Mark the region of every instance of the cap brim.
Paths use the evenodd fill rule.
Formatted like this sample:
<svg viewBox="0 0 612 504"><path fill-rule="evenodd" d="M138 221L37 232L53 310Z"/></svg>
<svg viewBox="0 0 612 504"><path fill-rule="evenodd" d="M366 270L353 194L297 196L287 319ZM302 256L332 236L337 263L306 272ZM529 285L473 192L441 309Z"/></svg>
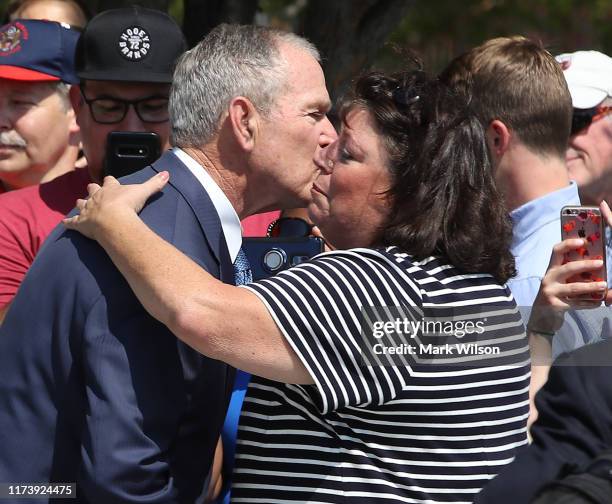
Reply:
<svg viewBox="0 0 612 504"><path fill-rule="evenodd" d="M158 73L136 72L135 73L119 70L111 73L107 71L86 71L78 72L78 77L82 80L95 80L102 81L125 82L154 83L172 84L172 75Z"/></svg>
<svg viewBox="0 0 612 504"><path fill-rule="evenodd" d="M34 82L39 81L39 82L46 81L60 81L59 77L28 69L20 67L8 65L0 65L0 78L21 81L30 81Z"/></svg>
<svg viewBox="0 0 612 504"><path fill-rule="evenodd" d="M572 104L574 108L583 109L588 109L596 107L607 98L607 93L603 90L582 86L574 86L570 85L569 88L572 100Z"/></svg>

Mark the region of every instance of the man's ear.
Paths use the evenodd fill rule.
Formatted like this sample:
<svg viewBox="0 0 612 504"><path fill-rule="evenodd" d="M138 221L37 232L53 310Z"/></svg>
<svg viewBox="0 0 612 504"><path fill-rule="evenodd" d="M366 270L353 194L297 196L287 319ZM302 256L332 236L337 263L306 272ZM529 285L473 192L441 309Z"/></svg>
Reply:
<svg viewBox="0 0 612 504"><path fill-rule="evenodd" d="M240 96L232 98L229 107L229 113L228 118L230 122L232 132L237 142L244 150L248 151L252 150L255 142L256 130L256 125L259 115L251 101L247 98Z"/></svg>
<svg viewBox="0 0 612 504"><path fill-rule="evenodd" d="M71 86L69 93L69 100L71 104L70 109L66 112L69 120L69 133L79 133L80 129L76 119L76 112L75 108L73 104L73 97L71 96L72 88L75 86Z"/></svg>
<svg viewBox="0 0 612 504"><path fill-rule="evenodd" d="M495 118L489 125L486 132L487 142L492 157L496 160L502 157L507 150L510 142L511 134L507 126L501 121Z"/></svg>

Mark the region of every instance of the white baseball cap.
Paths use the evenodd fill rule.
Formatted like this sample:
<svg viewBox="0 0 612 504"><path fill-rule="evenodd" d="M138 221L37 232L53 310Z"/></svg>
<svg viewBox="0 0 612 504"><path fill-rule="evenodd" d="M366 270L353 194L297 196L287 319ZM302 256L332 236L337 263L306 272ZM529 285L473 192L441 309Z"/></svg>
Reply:
<svg viewBox="0 0 612 504"><path fill-rule="evenodd" d="M612 58L602 53L595 51L579 51L572 53L561 54L555 58L561 64L572 99L573 107L580 109L589 109L598 105L608 97L612 95Z"/></svg>

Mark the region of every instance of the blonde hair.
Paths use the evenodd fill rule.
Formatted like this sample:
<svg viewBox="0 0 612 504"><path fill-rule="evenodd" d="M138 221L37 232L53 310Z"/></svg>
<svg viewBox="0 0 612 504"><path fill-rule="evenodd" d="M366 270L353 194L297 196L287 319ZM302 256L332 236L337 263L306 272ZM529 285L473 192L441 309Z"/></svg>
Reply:
<svg viewBox="0 0 612 504"><path fill-rule="evenodd" d="M521 36L493 38L454 59L441 74L441 79L454 88L470 97L470 106L486 128L495 118L505 123L525 146L536 153L564 157L570 132L572 109L571 97L561 68L552 55L538 43Z"/></svg>

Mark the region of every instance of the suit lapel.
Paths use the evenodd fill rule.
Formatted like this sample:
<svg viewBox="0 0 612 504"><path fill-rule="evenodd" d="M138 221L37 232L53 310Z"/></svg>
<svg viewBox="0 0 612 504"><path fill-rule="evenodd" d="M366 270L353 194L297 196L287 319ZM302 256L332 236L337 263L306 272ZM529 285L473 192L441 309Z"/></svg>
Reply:
<svg viewBox="0 0 612 504"><path fill-rule="evenodd" d="M226 283L234 283L234 272L220 220L216 210L209 196L198 181L184 164L171 152L167 152L151 166L157 172L166 170L171 174L169 182L178 192L182 194L193 210L202 229L204 235L217 261L220 265L220 279Z"/></svg>

